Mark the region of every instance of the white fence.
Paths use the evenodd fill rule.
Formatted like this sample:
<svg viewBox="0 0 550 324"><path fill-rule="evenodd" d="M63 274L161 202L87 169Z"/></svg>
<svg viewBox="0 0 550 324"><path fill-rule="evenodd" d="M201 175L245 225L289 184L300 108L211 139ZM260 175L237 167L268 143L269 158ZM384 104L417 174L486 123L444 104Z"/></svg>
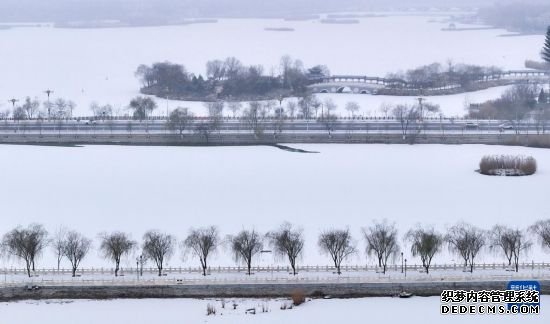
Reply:
<svg viewBox="0 0 550 324"><path fill-rule="evenodd" d="M214 266L207 269L207 274L219 274L242 273L247 272L247 268L242 266ZM323 265L305 265L303 266L297 266L297 272L303 273L320 272L331 273L336 271L335 266ZM251 268L253 273L290 273L292 270L290 266L254 266ZM341 265L341 272L379 272L382 270L378 266L370 265ZM114 275L114 268L93 268L81 268L77 269L77 275L81 276L90 275ZM163 274L190 274L194 273L198 274L202 273L202 268L198 267L167 267L163 269ZM486 270L504 270L508 271L512 270L513 266L509 266L505 263L481 263L474 266L474 272ZM30 272L37 275L71 275L73 270L65 268L40 268ZM387 266L387 272L401 272L402 268L409 272L417 272L423 269L422 265L416 264L394 264ZM429 271L458 271L469 270L469 266L465 268L462 264L453 263L455 264L432 264ZM135 267L122 267L119 271L119 275L136 275L136 270L145 274L158 274L158 269L154 267L150 267L139 269ZM550 263L525 262L519 264L519 270L550 270ZM22 268L0 268L0 275L27 275L27 270Z"/></svg>
<svg viewBox="0 0 550 324"><path fill-rule="evenodd" d="M331 276L295 277L260 277L248 276L237 278L197 278L193 279L187 278L137 278L131 279L122 277L107 279L86 279L81 277L66 279L45 279L29 278L26 282L18 281L10 281L0 282L0 287L20 287L23 285L44 287L67 286L162 286L185 285L233 285L256 284L351 284L372 283L439 282L460 282L483 281L496 281L525 280L531 279L542 280L550 280L550 273L544 275L515 273L504 275L454 275L450 276L428 275L420 277L406 278L399 276L365 277L341 276Z"/></svg>

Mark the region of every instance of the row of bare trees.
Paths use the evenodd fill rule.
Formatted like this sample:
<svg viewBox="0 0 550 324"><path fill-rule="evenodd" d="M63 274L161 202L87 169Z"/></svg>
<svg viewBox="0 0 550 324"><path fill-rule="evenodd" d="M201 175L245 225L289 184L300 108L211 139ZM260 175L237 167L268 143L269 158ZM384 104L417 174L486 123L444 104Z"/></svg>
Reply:
<svg viewBox="0 0 550 324"><path fill-rule="evenodd" d="M24 100L13 99L9 100L11 102L12 110L8 109L0 112L1 118L8 118L11 116L14 120L21 121L19 120L40 119L65 119L73 116L73 112L77 105L73 101L62 98L56 98L42 102L37 98L26 97Z"/></svg>
<svg viewBox="0 0 550 324"><path fill-rule="evenodd" d="M467 223L459 223L449 228L444 235L432 228L419 226L408 231L402 241L410 245L410 251L413 257L419 257L425 272L429 273L433 258L446 246L450 252L461 258L465 269L473 272L476 258L486 249L502 254L506 258L508 265L518 271L520 258L532 247L531 234L535 234L543 248L550 248L550 219L537 222L525 230L496 225L489 230L484 230ZM237 262L244 263L250 276L253 262L257 255L265 251L264 246L269 246L277 256L286 259L292 269L292 274L297 275L297 263L303 254L305 243L303 230L285 222L278 229L262 234L253 229L249 230L244 229L234 235L229 235L222 239L216 226L191 229L180 245L184 255L189 254L200 262L202 274L206 276L210 257L223 245L229 248ZM50 245L57 258L57 267L64 258L71 264L72 273L74 277L82 260L90 253L93 240L75 231L60 229L51 238L43 225L32 224L27 227L17 227L4 235L1 242L1 250L4 255L18 259L25 263L28 276L34 271L36 261ZM167 260L174 255L177 244L176 236L153 230L144 234L141 246L124 232L100 233L99 238L99 250L104 258L115 264L115 276L118 276L121 260L141 247L141 263L148 261L154 263L160 277ZM394 260L401 252L397 227L384 220L363 228L362 232L366 245L365 253L376 260L381 270L385 273L390 260ZM341 274L341 266L344 261L358 252L356 242L348 229L330 229L320 233L317 244L321 251L329 256L338 274Z"/></svg>

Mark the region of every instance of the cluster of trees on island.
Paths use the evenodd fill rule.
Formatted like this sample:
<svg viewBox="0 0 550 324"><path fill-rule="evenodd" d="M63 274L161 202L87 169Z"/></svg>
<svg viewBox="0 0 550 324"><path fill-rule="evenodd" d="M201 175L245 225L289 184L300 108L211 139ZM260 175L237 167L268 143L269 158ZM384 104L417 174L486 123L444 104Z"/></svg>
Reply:
<svg viewBox="0 0 550 324"><path fill-rule="evenodd" d="M266 73L262 65L253 65L247 66L235 57L229 57L224 60L214 60L206 63L206 77L189 73L183 65L166 62L160 62L150 65L140 65L135 73L142 83L141 93L174 99L195 100L204 100L208 101L221 99L234 100L251 100L272 99L280 97L299 96L307 92L307 87L312 79L321 78L330 74L327 68L319 65L306 69L302 61L292 59L289 55L281 58L279 66Z"/></svg>
<svg viewBox="0 0 550 324"><path fill-rule="evenodd" d="M418 226L408 231L403 237L403 242L410 245L410 252L413 257L419 257L425 272L429 273L434 258L445 246L453 253L462 259L464 268L474 271L476 258L487 248L504 256L509 266L519 270L519 261L534 244L531 240L532 234L537 236L543 248L550 248L550 219L537 222L526 230L520 230L496 224L491 230L484 230L467 223L459 223L451 227L443 234L430 227ZM285 222L278 229L262 234L255 230L242 230L236 234L222 238L216 226L190 229L187 236L179 244L184 254L191 253L200 263L202 274L206 276L211 256L222 246L228 247L236 261L245 264L249 276L256 256L263 251L265 245L271 247L277 256L287 260L293 274L297 275L297 263L303 255L305 243L303 230ZM0 247L5 256L16 258L24 263L29 277L36 268L36 262L44 253L47 247L51 247L57 259L58 270L62 260L66 259L71 265L72 275L76 276L79 265L92 249L92 240L78 232L60 229L51 238L43 225L32 224L27 227L18 227L10 231L3 236ZM140 249L141 268L145 262L155 263L160 277L167 260L174 255L178 242L174 235L152 230L144 233L141 244L131 238L131 235L123 232L100 233L98 250L104 258L114 264L115 276L118 276L121 260ZM382 220L362 229L367 257L372 257L385 275L389 261L395 259L401 251L399 235L395 225ZM317 244L321 252L329 256L338 274L341 274L341 264L352 255L358 253L357 242L352 236L349 229L328 229L319 234Z"/></svg>

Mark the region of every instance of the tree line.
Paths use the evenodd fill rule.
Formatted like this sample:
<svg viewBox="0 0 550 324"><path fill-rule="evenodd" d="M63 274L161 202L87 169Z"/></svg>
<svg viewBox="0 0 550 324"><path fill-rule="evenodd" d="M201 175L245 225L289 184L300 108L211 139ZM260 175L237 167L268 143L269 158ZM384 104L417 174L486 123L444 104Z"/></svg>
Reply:
<svg viewBox="0 0 550 324"><path fill-rule="evenodd" d="M516 132L519 133L522 126L528 122L533 123L536 127L538 133L546 133L548 127L547 123L550 119L550 95L541 84L518 84L507 90L497 99L487 101L480 104L471 105L468 108L468 117L472 118L508 120L513 125Z"/></svg>
<svg viewBox="0 0 550 324"><path fill-rule="evenodd" d="M285 221L279 228L263 234L253 229L244 229L233 235L228 235L223 238L216 226L190 229L186 237L180 242L174 235L154 230L147 231L143 236L141 244L131 238L130 234L118 231L98 234L98 250L105 259L113 263L117 277L122 259L137 251L141 254L139 260L142 269L145 262L154 263L160 277L166 263L174 254L178 245L185 256L189 254L199 262L204 276L206 276L210 258L223 246L229 248L236 262L245 264L249 276L254 260L267 247L271 248L276 256L287 260L293 275L297 275L297 264L303 255L305 243L303 230ZM482 253L488 250L504 256L508 265L518 271L520 259L534 245L530 238L535 235L543 248L550 248L550 219L537 222L525 230L497 225L487 231L462 221L447 229L446 233L440 233L431 227L419 225L403 234L402 242L410 245L410 254L420 259L425 272L429 273L434 257L446 247L452 253L461 258L463 266L473 273L476 259ZM51 236L41 224L32 224L27 227L19 226L5 234L0 243L0 247L3 255L14 258L24 263L29 278L36 269L36 263L49 246L57 259L58 270L63 259L70 263L73 278L82 262L92 249L92 239L76 231L64 229L59 229ZM403 258L398 231L395 225L384 220L362 228L362 235L365 242L364 252L368 258L372 257L385 275L389 261L394 261L400 253ZM320 252L328 256L335 268L337 274L341 274L341 264L350 257L358 253L357 241L352 237L349 229L340 229L330 228L319 233L317 244Z"/></svg>
<svg viewBox="0 0 550 324"><path fill-rule="evenodd" d="M417 89L443 89L457 86L468 90L473 83L486 81L503 72L500 68L493 66L486 67L482 66L465 64L456 64L450 60L444 65L437 63L433 63L403 72L388 74L387 79L401 80L405 82L406 87ZM395 83L390 87L399 87L402 83Z"/></svg>

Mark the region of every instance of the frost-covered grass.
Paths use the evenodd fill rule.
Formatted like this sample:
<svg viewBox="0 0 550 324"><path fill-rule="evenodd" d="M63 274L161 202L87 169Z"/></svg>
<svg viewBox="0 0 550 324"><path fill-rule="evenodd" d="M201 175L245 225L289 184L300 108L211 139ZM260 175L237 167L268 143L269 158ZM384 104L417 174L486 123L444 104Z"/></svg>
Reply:
<svg viewBox="0 0 550 324"><path fill-rule="evenodd" d="M349 226L358 243L360 253L346 262L350 264L374 263L373 259L365 259L361 228L384 218L397 223L400 237L418 223L434 226L441 231L461 220L489 229L498 222L523 228L550 215L546 188L550 180L550 150L528 148L474 145L450 146L435 145L297 145L302 149L321 152L317 154L292 153L269 147L144 147L92 146L72 148L19 146L0 146L3 184L0 188L1 207L0 234L20 224L43 223L51 233L61 224L79 231L97 240L97 234L103 231L121 230L131 233L134 239L140 240L144 232L153 228L169 232L183 240L190 227L218 225L222 234L233 234L246 227L263 232L275 229L286 220L303 227L306 239L305 254L300 264L319 265L330 264L328 256L320 255L316 244L319 231L333 227L343 228ZM475 172L481 157L488 154L530 155L538 160L538 173L529 177L486 177ZM212 265L235 265L226 249L221 249L208 263ZM83 268L107 266L95 250L82 263ZM198 266L198 261L189 257L183 260L179 252L167 266ZM550 257L537 247L524 261L548 262ZM256 259L256 265L286 264L286 260L275 260L271 255ZM37 266L53 268L56 260L48 250ZM485 252L477 259L478 263L504 260ZM445 253L434 258L435 263L452 263L455 258ZM403 251L410 264L419 263L404 245ZM123 261L123 267L135 267L135 258ZM3 260L2 264L14 265L12 261Z"/></svg>
<svg viewBox="0 0 550 324"><path fill-rule="evenodd" d="M497 37L506 32L502 30L443 32L440 28L447 27L447 23L428 23L433 17L392 16L362 20L360 24L343 25L323 24L316 21L296 22L250 19L225 19L216 24L204 24L162 27L102 29L62 29L26 27L1 31L2 73L0 88L4 98L31 96L46 100L45 89L55 90L54 97L69 98L78 104L75 114L89 114L89 103L95 100L102 104L110 103L118 110L123 110L130 98L138 94L139 84L133 73L138 65L167 60L184 64L191 72L204 73L206 60L235 56L247 64L263 64L267 73L278 64L280 57L286 54L302 59L306 65L327 64L334 74L356 74L380 76L434 62L445 63L449 58L456 63L494 65L507 69L521 69L525 59L538 59L543 36ZM291 33L266 32L263 28L274 25L297 29ZM452 107L461 107L468 95L452 96ZM158 100L161 112L165 111L165 100ZM9 106L6 100L2 100L2 110ZM453 114L457 109L442 107ZM168 104L173 109L178 103L173 102ZM376 110L377 106L363 109Z"/></svg>
<svg viewBox="0 0 550 324"><path fill-rule="evenodd" d="M239 323L272 324L284 323L293 324L311 323L322 324L331 324L340 322L348 324L375 323L406 323L410 324L443 323L501 324L506 323L547 323L549 319L548 296L541 296L541 314L525 316L513 315L487 315L483 316L455 315L440 316L440 297L414 297L409 299L391 298L380 298L313 300L292 309L281 310L281 305L291 303L290 299L258 300L226 299L224 309L221 300L204 300L186 299L154 300L150 299L134 300L92 301L87 300L67 301L27 301L0 304L1 321L12 324L35 323L39 313L41 323L47 324L68 323L80 324L117 323L147 324L152 323ZM207 316L206 311L208 303L216 308L216 315ZM256 315L245 314L246 309L256 308ZM267 309L267 313L261 313L262 308ZM233 310L233 303L238 304L237 308Z"/></svg>

